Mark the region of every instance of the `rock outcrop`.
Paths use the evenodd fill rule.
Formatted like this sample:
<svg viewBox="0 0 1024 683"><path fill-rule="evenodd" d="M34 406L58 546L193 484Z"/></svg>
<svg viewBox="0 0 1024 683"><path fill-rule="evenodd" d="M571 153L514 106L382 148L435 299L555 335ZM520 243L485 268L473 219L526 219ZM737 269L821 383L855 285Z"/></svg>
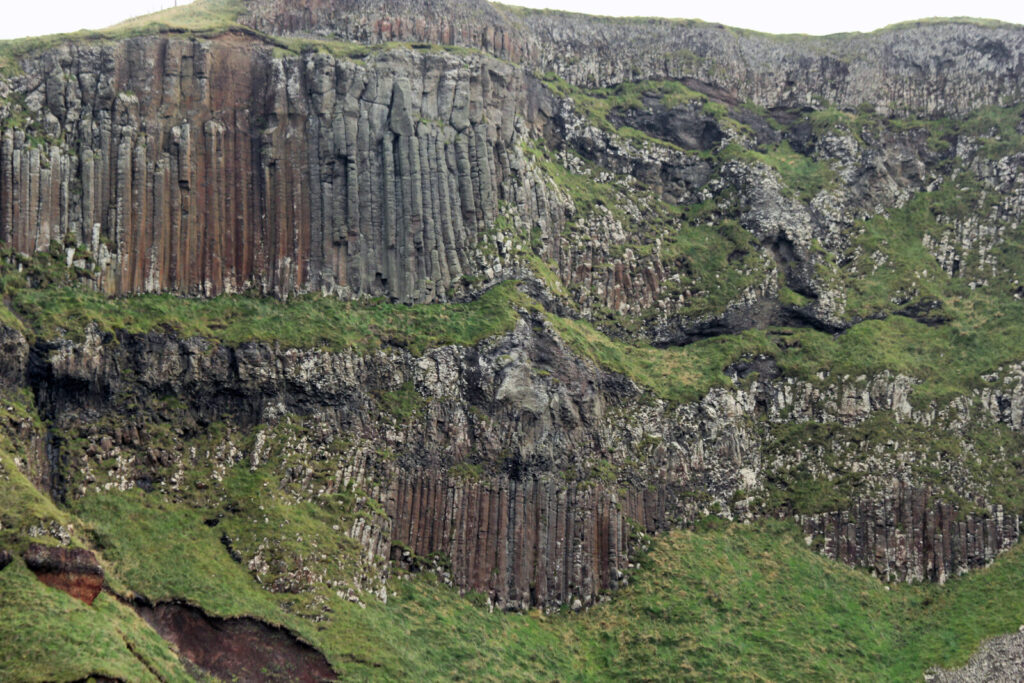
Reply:
<svg viewBox="0 0 1024 683"><path fill-rule="evenodd" d="M16 387L23 384L29 356L29 345L23 334L17 330L0 324L0 387Z"/></svg>
<svg viewBox="0 0 1024 683"><path fill-rule="evenodd" d="M87 550L53 547L32 543L24 553L23 558L28 568L35 573L38 579L45 584L62 591L90 606L102 589L104 581L104 573L93 553Z"/></svg>
<svg viewBox="0 0 1024 683"><path fill-rule="evenodd" d="M367 44L402 42L454 45L479 49L509 60L518 61L534 56L523 51L531 49L520 22L505 10L482 0L386 0L382 2L365 2L358 0L305 0L298 2L283 0L259 0L247 3L242 22L258 30L275 35L312 35Z"/></svg>
<svg viewBox="0 0 1024 683"><path fill-rule="evenodd" d="M977 653L973 655L967 665L958 669L950 670L934 669L924 675L925 682L944 683L970 683L977 681L1009 682L1019 680L1024 669L1024 626L1017 633L992 639L983 644Z"/></svg>
<svg viewBox="0 0 1024 683"><path fill-rule="evenodd" d="M470 2L389 0L385 2L248 0L242 22L273 35L321 35L372 44L401 41L457 45L484 50L541 72L552 71L573 84L598 87L651 79L694 79L737 94L741 98L769 108L830 102L849 109L865 103L895 112L963 114L984 105L1018 102L1024 37L1017 26L983 27L967 22L909 24L870 34L847 34L824 37L766 35L695 21L663 19L616 19L561 12L542 12L495 6L481 0Z"/></svg>
<svg viewBox="0 0 1024 683"><path fill-rule="evenodd" d="M68 474L66 496L78 497L105 490L141 487L179 497L210 489L223 500L222 473L240 466L272 476L289 500L317 502L347 490L364 502L351 520L340 519L337 530L357 543L361 560L298 563L274 554L271 528L256 530L256 542L225 532L232 554L273 591L301 591L320 584L379 592L389 573L388 560L410 568L433 568L456 587L484 592L505 609L595 602L605 590L627 583L631 559L647 535L716 512L743 519L757 513L752 503L778 478L795 469L863 472L858 504L795 515L816 548L839 560L870 568L888 580L939 580L989 563L1019 538L1020 522L1016 512L941 499L929 492L928 456L907 443L896 454L865 451L842 430L882 418L942 432L961 429L946 413L912 408L913 380L889 375L816 386L772 375L767 361L759 361L764 378L746 388L714 389L700 402L670 406L627 380L573 354L541 316L524 312L514 331L469 348L446 346L417 357L397 349L366 356L351 352L283 350L259 343L231 347L161 334L104 336L90 331L85 341L35 345L31 382ZM778 435L799 424L830 427L828 461L819 465L820 443L777 443ZM970 469L949 472L961 499L976 500L986 486ZM380 397L404 391L411 406L397 416ZM993 419L979 409L958 416L966 422ZM203 425L225 425L211 443ZM180 402L162 403L160 396L180 396Z"/></svg>
<svg viewBox="0 0 1024 683"><path fill-rule="evenodd" d="M9 551L4 550L0 550L0 571L4 570L13 560L13 558Z"/></svg>
<svg viewBox="0 0 1024 683"><path fill-rule="evenodd" d="M416 304L470 298L513 278L551 314L593 321L612 336L670 347L757 329L750 352L730 361L699 396L678 402L573 352L544 312L518 309L514 329L469 346L446 346L415 355L397 344L372 353L283 348L265 343L226 344L159 331L46 330L46 338L0 326L0 382L30 389L48 435L20 466L59 500L139 487L242 518L225 474L240 467L277 484L259 495L327 508L332 523L311 522L314 552L286 547L288 521L255 514L223 529L224 550L274 593L327 590L357 602L369 593L386 600L390 567L431 568L460 589L480 591L504 609L590 604L629 579L630 560L649 534L713 513L744 520L762 514L794 517L820 551L893 580L939 580L987 563L1019 538L1019 509L1001 509L983 470L1020 471L1013 454L1024 425L1021 368L961 378L963 394L920 404L911 400L919 379L885 368L842 376L825 367L786 374L783 361L801 345L767 329L779 325L837 335L893 315L935 327L949 321L932 278L971 278L970 291L1011 275L1013 238L1024 216L1024 176L1013 136L1019 132L1024 30L952 21L829 38L771 37L696 22L604 19L449 1L249 0L239 23L200 36L166 32L106 42L73 41L27 54L0 81L0 242L15 252L2 265L35 286L31 253L48 252L80 284L116 296L162 292L202 297L248 291L282 298L305 293ZM37 547L29 565L83 597L103 584L86 557ZM923 197L901 247L914 254L896 285L872 276L892 258L889 221ZM1002 431L1003 443L978 445L963 432L976 425ZM970 124L933 117L964 117L985 106L999 107ZM198 617L164 608L156 623ZM815 498L797 489L809 481L825 491ZM945 439L938 458L922 436Z"/></svg>
<svg viewBox="0 0 1024 683"><path fill-rule="evenodd" d="M365 63L314 54L278 60L259 42L229 34L211 41L160 37L134 39L107 46L66 45L33 59L16 85L35 128L6 127L0 146L0 240L25 253L49 249L52 242L68 246L68 263L96 269L99 289L111 293L174 291L210 295L253 289L281 296L300 291L324 291L345 297L384 296L410 303L443 299L464 290L463 276L477 278L488 264L476 253L483 233L492 229L502 202L532 202L528 186L511 187L522 161L516 145L531 114L523 72L494 59L400 50Z"/></svg>
<svg viewBox="0 0 1024 683"><path fill-rule="evenodd" d="M997 555L1016 544L1020 536L1020 522L1016 514L1006 515L1002 506L992 506L980 512L966 514L950 503L944 503L926 490L900 486L890 496L857 504L845 511L806 516L797 518L811 544L819 544L819 550L825 555L846 563L866 568L887 581L934 581L942 583L949 578L989 564Z"/></svg>

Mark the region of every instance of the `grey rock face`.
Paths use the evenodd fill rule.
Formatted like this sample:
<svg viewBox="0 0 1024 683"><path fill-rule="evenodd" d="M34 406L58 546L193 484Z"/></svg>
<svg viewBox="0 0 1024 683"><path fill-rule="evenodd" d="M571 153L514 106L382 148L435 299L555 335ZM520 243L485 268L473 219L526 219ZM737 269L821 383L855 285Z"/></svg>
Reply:
<svg viewBox="0 0 1024 683"><path fill-rule="evenodd" d="M770 446L773 430L801 421L853 427L877 415L944 425L948 419L914 411L908 400L915 383L906 377L840 378L821 387L764 374L764 381L713 390L699 402L670 407L623 378L574 355L542 318L526 313L513 332L467 347L443 347L417 358L397 349L371 355L278 349L260 343L229 347L161 335L104 337L91 332L85 342L36 345L32 380L41 408L65 454L69 496L142 486L182 496L190 467L265 467L273 449L291 463L276 476L298 499L312 501L350 487L375 503L342 532L359 543L363 559L358 570L281 568L270 545L242 551L241 561L274 590L299 590L313 582L378 591L389 574L388 559L413 567L435 567L452 585L487 593L498 607L514 608L595 602L603 590L626 583L632 555L648 534L715 512L743 520L757 514L751 503L771 478L792 467L815 467L816 446L778 452ZM836 559L871 568L889 580L938 580L988 563L1019 537L1019 519L997 506L982 514L934 500L913 466L922 456L910 450L874 463L837 431L830 466L866 472L860 502L834 513L795 516L813 542ZM389 413L380 395L411 386L419 408L404 417ZM275 425L296 421L307 426L298 436L275 437ZM226 424L224 436L211 445L203 425ZM975 500L969 474L963 475L960 494ZM160 403L155 396L180 396L181 405ZM171 428L174 439L157 438Z"/></svg>
<svg viewBox="0 0 1024 683"><path fill-rule="evenodd" d="M659 19L613 19L558 12L536 12L489 5L478 0L469 3L388 1L364 2L249 0L244 22L271 34L335 36L360 42L419 41L479 48L542 72L552 71L578 86L600 86L650 79L697 79L769 108L829 102L848 109L866 103L894 112L964 114L986 104L1018 102L1024 35L1018 27L987 28L967 23L917 24L875 33L821 37L771 36L692 21Z"/></svg>
<svg viewBox="0 0 1024 683"><path fill-rule="evenodd" d="M519 200L543 191L522 186L519 143L533 118L522 71L493 58L398 50L362 63L316 54L275 60L266 45L228 35L209 41L155 37L135 39L108 46L66 45L28 60L13 87L24 96L23 114L43 127L36 138L23 128L7 127L0 142L0 240L23 254L48 249L53 241L77 246L68 259L92 258L98 287L108 293L175 291L206 296L252 289L279 296L317 290L344 297L383 296L408 303L446 299L466 291L463 275L475 280L494 264L477 251L505 203L515 203L524 222L547 226L556 207Z"/></svg>
<svg viewBox="0 0 1024 683"><path fill-rule="evenodd" d="M966 666L953 670L932 670L925 675L925 680L940 683L970 683L976 681L986 681L994 683L1010 683L1021 680L1024 675L1024 626L1018 633L992 639L983 645Z"/></svg>
<svg viewBox="0 0 1024 683"><path fill-rule="evenodd" d="M0 241L18 252L56 251L91 285L109 294L171 291L198 296L251 290L283 297L306 292L420 303L469 297L502 280L527 277L531 295L565 317L625 316L639 338L668 346L782 323L838 333L856 324L828 256L884 262L853 247L862 224L942 185L947 163L962 163L997 200L955 218L936 216L940 229L920 239L944 274L959 278L969 260L981 286L998 275L999 250L1024 216L1020 154L988 159L971 136L935 142L923 128L881 123L875 128L815 130L803 107L870 108L881 114L963 115L983 105L1019 102L1024 32L956 23L903 28L864 36L776 38L690 22L607 19L512 10L478 2L250 0L244 21L265 33L359 40L348 57L310 51L283 55L252 34L229 32L209 40L164 34L105 44L68 44L27 56L18 75L0 79L0 119L11 122L0 136ZM299 502L352 493L354 516L333 529L360 549L357 563L281 556L272 540L226 539L234 555L271 591L294 592L315 584L382 595L392 565L435 569L449 582L509 608L589 604L627 581L631 557L649 534L715 512L738 520L766 514L794 517L818 550L892 580L938 580L987 564L1020 536L1018 515L985 500L986 485L965 462L977 455L1008 463L1008 453L981 453L959 432L978 424L1024 430L1024 383L1020 367L1002 369L948 404L919 407L910 400L918 380L891 372L803 381L783 376L768 356L744 359L726 369L733 381L677 406L571 352L543 316L522 311L515 330L470 347L439 347L416 357L396 347L365 355L244 343L236 347L156 333L28 342L21 333L0 326L0 382L32 389L53 433L24 467L58 498L139 486L183 496L191 469L280 466L269 474ZM706 309L687 307L721 294L712 283L685 284L695 248L668 244L699 204L707 236L734 229L718 266L742 273L742 283ZM675 79L708 99L669 104L655 93L610 109L604 122L558 91L555 75L577 86L603 86L645 79ZM794 470L831 484L838 472L856 475L858 488L829 507L762 502ZM851 431L873 420L943 433L967 456L942 461L914 443L858 438ZM758 160L784 142L836 182L794 193L779 168ZM940 325L939 305L893 291L893 313ZM959 507L932 489L933 475L952 483ZM783 438L792 426L818 428L819 440ZM398 391L412 408L395 411L385 397ZM538 259L552 282L529 279Z"/></svg>
<svg viewBox="0 0 1024 683"><path fill-rule="evenodd" d="M16 387L22 385L24 381L29 357L29 346L23 334L11 328L0 325L0 386L7 387Z"/></svg>

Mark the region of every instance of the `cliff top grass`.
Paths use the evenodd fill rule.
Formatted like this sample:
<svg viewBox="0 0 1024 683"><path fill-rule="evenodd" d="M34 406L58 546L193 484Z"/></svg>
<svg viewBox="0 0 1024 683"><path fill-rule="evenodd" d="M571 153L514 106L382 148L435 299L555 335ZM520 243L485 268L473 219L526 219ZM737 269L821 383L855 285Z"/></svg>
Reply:
<svg viewBox="0 0 1024 683"><path fill-rule="evenodd" d="M169 32L195 33L202 35L215 35L231 29L252 31L239 25L236 19L245 8L241 0L197 0L190 4L134 18L105 29L97 30L83 30L72 33L28 37L14 40L0 41L0 75L10 75L16 71L20 59L32 53L54 48L69 42L104 43L138 36Z"/></svg>
<svg viewBox="0 0 1024 683"><path fill-rule="evenodd" d="M237 26L239 17L246 9L243 0L195 0L188 4L153 13L131 18L106 29L112 33L157 32L165 30L200 32L229 29Z"/></svg>

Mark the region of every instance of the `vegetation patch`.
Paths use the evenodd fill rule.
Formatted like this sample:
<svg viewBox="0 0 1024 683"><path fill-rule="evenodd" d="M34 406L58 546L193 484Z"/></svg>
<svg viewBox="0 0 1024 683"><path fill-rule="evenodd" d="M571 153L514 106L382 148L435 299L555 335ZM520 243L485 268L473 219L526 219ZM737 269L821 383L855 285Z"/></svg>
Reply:
<svg viewBox="0 0 1024 683"><path fill-rule="evenodd" d="M163 330L185 337L198 336L234 345L246 342L276 343L289 348L320 348L371 352L387 345L402 347L419 356L427 349L450 344L473 345L484 338L510 331L515 325L517 304L524 300L510 281L490 289L472 303L408 306L372 300L350 302L318 295L298 296L285 302L257 296L235 295L203 300L167 294L112 298L82 286L64 284L68 280L54 276L57 284L40 288L29 288L23 274L20 281L12 274L6 281L9 306L39 338L53 339L63 335L80 340L90 324L105 332L122 331L137 334ZM55 255L45 252L33 256L33 266L43 272L63 266ZM35 281L48 282L42 275Z"/></svg>
<svg viewBox="0 0 1024 683"><path fill-rule="evenodd" d="M989 568L944 585L887 586L867 574L813 554L789 523L763 522L750 526L707 524L701 530L672 532L658 538L633 578L633 585L616 593L613 600L580 614L494 614L443 586L430 573L411 581L394 580L388 605L368 600L365 609L331 596L324 621L315 622L295 616L278 606L290 597L263 592L241 567L234 567L217 535L194 513L166 503L143 502L140 495L107 494L80 508L84 517L106 529L108 557L137 558L151 569L115 569L134 590L151 595L170 594L216 613L242 606L253 616L291 628L322 650L341 675L382 680L398 678L446 679L453 674L485 680L648 678L767 678L773 680L918 680L927 667L961 665L984 638L1014 630L1024 618L1024 592L1018 579L1024 560L1021 548L1010 552ZM159 530L187 541L165 545ZM166 576L185 576L172 587Z"/></svg>

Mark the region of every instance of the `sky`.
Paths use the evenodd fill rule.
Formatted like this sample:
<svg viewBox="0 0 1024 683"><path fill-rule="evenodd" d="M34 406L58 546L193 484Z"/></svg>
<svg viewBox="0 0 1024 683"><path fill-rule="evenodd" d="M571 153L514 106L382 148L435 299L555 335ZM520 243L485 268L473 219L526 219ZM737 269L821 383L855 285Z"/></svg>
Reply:
<svg viewBox="0 0 1024 683"><path fill-rule="evenodd" d="M509 4L618 16L660 16L697 19L772 33L793 33L824 34L854 31L869 31L902 21L930 17L971 16L1024 24L1024 3L1017 0L859 0L855 2L824 2L820 0L760 0L718 0L714 2L688 3L669 0L504 0ZM78 0L0 0L5 6L0 24L0 39L102 28L131 17L173 6L175 0L101 0L97 3ZM187 4L189 0L179 0L180 4Z"/></svg>

